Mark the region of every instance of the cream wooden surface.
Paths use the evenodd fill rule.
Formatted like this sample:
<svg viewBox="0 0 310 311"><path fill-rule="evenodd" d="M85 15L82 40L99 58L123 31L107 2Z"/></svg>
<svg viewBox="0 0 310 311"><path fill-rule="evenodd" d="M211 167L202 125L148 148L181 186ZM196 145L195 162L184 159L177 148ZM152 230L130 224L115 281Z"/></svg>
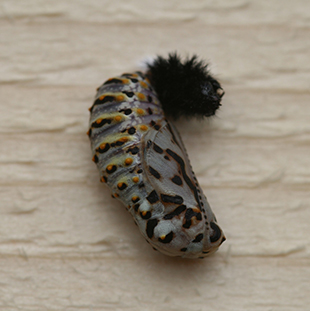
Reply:
<svg viewBox="0 0 310 311"><path fill-rule="evenodd" d="M310 2L306 0L266 1L229 0L219 1L101 1L1 0L0 5L0 134L1 138L0 167L0 310L84 310L162 310L281 311L310 310L310 193L310 53ZM92 162L88 138L86 134L89 114L87 109L92 103L96 87L111 76L137 69L140 59L157 54L163 55L175 50L184 55L195 53L208 60L226 92L218 117L204 122L180 120L177 124L187 148L194 170L227 237L226 241L215 255L205 260L189 260L170 258L153 251L140 235L130 216L121 205L111 198L109 190L99 183L98 171Z"/></svg>

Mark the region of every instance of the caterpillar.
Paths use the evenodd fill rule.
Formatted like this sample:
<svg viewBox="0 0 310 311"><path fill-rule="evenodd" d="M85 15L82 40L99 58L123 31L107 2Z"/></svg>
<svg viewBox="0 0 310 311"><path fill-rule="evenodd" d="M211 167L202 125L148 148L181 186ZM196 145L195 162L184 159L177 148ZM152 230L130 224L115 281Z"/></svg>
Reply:
<svg viewBox="0 0 310 311"><path fill-rule="evenodd" d="M166 255L188 258L202 258L214 252L225 241L225 237L193 172L183 142L175 127L167 118L175 119L182 115L189 116L212 116L219 107L221 99L224 93L219 83L209 74L206 64L195 56L184 61L175 53L171 53L167 58L157 57L152 64L148 64L146 73L139 72L127 73L109 79L98 88L94 103L90 109L89 135L93 157L100 173L100 181L107 184L112 192L112 197L116 198L124 203L147 242L155 249Z"/></svg>

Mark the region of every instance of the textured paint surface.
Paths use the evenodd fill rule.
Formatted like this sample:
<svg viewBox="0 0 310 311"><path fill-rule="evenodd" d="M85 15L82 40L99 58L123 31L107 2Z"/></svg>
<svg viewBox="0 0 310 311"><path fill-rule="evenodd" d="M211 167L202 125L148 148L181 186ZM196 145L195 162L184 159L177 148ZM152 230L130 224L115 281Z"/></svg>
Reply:
<svg viewBox="0 0 310 311"><path fill-rule="evenodd" d="M310 267L309 193L310 183L310 122L309 93L310 5L309 0L289 1L181 1L132 2L88 1L16 1L1 1L0 8L0 98L0 185L0 310L160 310L240 310L305 311L310 304L309 291ZM98 83L121 72L138 69L134 64L144 57L157 53L164 54L175 49L184 54L196 53L209 61L226 91L222 108L212 122L181 121L177 123L199 182L228 238L216 255L201 261L169 258L153 251L145 242L121 204L116 203L98 181L98 172L90 160L89 141L85 134L88 121L88 107Z"/></svg>

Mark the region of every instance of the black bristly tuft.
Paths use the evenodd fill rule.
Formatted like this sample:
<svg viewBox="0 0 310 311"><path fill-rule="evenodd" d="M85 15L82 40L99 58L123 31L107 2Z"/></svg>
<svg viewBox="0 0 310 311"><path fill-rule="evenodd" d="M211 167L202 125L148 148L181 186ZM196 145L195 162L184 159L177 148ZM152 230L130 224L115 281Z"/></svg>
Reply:
<svg viewBox="0 0 310 311"><path fill-rule="evenodd" d="M181 116L193 117L191 116L200 117L198 116L206 117L214 115L220 104L221 99L224 93L219 82L210 75L207 69L207 64L198 60L196 55L182 62L181 58L175 53L170 53L167 59L158 56L152 64L147 64L148 70L146 74L155 90L162 105L164 111L166 115L175 119Z"/></svg>

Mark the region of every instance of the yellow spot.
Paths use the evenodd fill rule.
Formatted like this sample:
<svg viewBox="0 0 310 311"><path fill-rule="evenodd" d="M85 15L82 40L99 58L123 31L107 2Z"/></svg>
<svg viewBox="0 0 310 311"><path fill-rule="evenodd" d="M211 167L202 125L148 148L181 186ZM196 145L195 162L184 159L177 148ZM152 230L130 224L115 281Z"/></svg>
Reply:
<svg viewBox="0 0 310 311"><path fill-rule="evenodd" d="M124 96L122 95L118 95L117 97L116 95L116 100L119 101L120 101L124 100Z"/></svg>
<svg viewBox="0 0 310 311"><path fill-rule="evenodd" d="M89 136L90 131L88 130L86 134Z"/></svg>
<svg viewBox="0 0 310 311"><path fill-rule="evenodd" d="M128 84L129 82L129 80L127 79L122 79L123 84Z"/></svg>
<svg viewBox="0 0 310 311"><path fill-rule="evenodd" d="M144 81L140 81L140 85L145 88L148 88L148 86Z"/></svg>
<svg viewBox="0 0 310 311"><path fill-rule="evenodd" d="M100 144L99 148L103 150L104 148L105 150L106 144L107 143L104 143Z"/></svg>
<svg viewBox="0 0 310 311"><path fill-rule="evenodd" d="M92 159L93 162L95 162L95 154Z"/></svg>
<svg viewBox="0 0 310 311"><path fill-rule="evenodd" d="M105 180L103 176L101 178L101 182L105 182Z"/></svg>
<svg viewBox="0 0 310 311"><path fill-rule="evenodd" d="M96 123L99 124L101 123L103 119L101 118L100 118L96 120Z"/></svg>
<svg viewBox="0 0 310 311"><path fill-rule="evenodd" d="M122 142L127 142L128 141L128 137L123 137L118 140Z"/></svg>
<svg viewBox="0 0 310 311"><path fill-rule="evenodd" d="M135 184L136 183L139 181L139 177L136 176L132 178L132 180Z"/></svg>
<svg viewBox="0 0 310 311"><path fill-rule="evenodd" d="M115 116L114 119L115 121L120 122L122 119L122 117L118 115L119 116Z"/></svg>
<svg viewBox="0 0 310 311"><path fill-rule="evenodd" d="M139 198L138 196L133 196L132 199L133 202L137 201Z"/></svg>
<svg viewBox="0 0 310 311"><path fill-rule="evenodd" d="M139 77L138 74L134 74L136 73L132 74L132 77Z"/></svg>
<svg viewBox="0 0 310 311"><path fill-rule="evenodd" d="M137 113L141 115L144 114L144 110L140 108L138 108L137 111Z"/></svg>
<svg viewBox="0 0 310 311"><path fill-rule="evenodd" d="M133 160L132 158L126 158L125 163L127 165L128 165L132 164Z"/></svg>
<svg viewBox="0 0 310 311"><path fill-rule="evenodd" d="M159 238L162 240L164 240L166 237L166 235L161 235Z"/></svg>
<svg viewBox="0 0 310 311"><path fill-rule="evenodd" d="M90 107L89 106L88 111L91 111L92 107Z"/></svg>
<svg viewBox="0 0 310 311"><path fill-rule="evenodd" d="M105 96L106 95L101 95L99 98L99 100L103 100Z"/></svg>
<svg viewBox="0 0 310 311"><path fill-rule="evenodd" d="M106 169L107 171L111 171L113 167L113 165L108 165Z"/></svg>
<svg viewBox="0 0 310 311"><path fill-rule="evenodd" d="M145 131L149 128L145 125L141 125L140 128L142 131Z"/></svg>
<svg viewBox="0 0 310 311"><path fill-rule="evenodd" d="M139 99L141 100L145 100L146 99L145 95L141 93L138 93L136 94Z"/></svg>
<svg viewBox="0 0 310 311"><path fill-rule="evenodd" d="M119 194L115 193L114 192L114 196L115 198L119 197Z"/></svg>
<svg viewBox="0 0 310 311"><path fill-rule="evenodd" d="M146 216L147 212L148 211L143 211L141 212L142 216Z"/></svg>

